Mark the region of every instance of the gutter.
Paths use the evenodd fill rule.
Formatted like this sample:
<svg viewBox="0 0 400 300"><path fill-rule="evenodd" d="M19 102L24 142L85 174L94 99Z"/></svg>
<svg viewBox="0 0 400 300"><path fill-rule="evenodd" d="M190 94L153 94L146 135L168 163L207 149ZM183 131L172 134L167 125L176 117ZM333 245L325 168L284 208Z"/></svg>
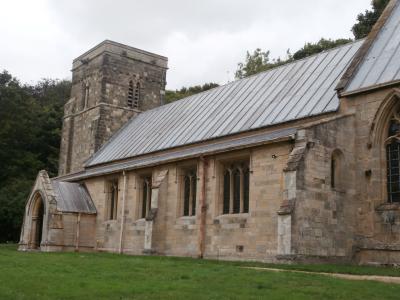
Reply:
<svg viewBox="0 0 400 300"><path fill-rule="evenodd" d="M126 184L127 182L126 173L124 169L123 174L123 184L122 203L122 211L121 226L120 233L119 250L119 254L122 254L123 252L123 240L125 224L125 212L126 188Z"/></svg>
<svg viewBox="0 0 400 300"><path fill-rule="evenodd" d="M395 86L400 84L400 80L394 80L394 81L378 84L355 90L346 92L342 92L340 95L341 97L345 97L352 96L358 94L366 93L371 92L384 88Z"/></svg>
<svg viewBox="0 0 400 300"><path fill-rule="evenodd" d="M207 211L206 196L206 175L208 164L208 163L207 159L202 156L200 157L201 173L202 171L201 178L201 189L199 205L200 211L199 222L198 249L198 258L203 258L204 256L205 248L206 226L206 215Z"/></svg>
<svg viewBox="0 0 400 300"><path fill-rule="evenodd" d="M79 250L80 233L80 225L81 217L81 213L78 213L77 221L76 236L75 251L78 252Z"/></svg>

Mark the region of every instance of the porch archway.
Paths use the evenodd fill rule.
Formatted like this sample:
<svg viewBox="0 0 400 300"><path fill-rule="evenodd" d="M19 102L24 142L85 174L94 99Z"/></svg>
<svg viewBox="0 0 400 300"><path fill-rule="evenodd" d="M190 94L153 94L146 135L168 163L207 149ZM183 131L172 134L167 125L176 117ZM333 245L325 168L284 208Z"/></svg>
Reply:
<svg viewBox="0 0 400 300"><path fill-rule="evenodd" d="M42 240L43 232L43 223L45 208L44 202L40 193L37 193L33 199L30 214L31 229L29 243L29 249L40 249L40 245Z"/></svg>

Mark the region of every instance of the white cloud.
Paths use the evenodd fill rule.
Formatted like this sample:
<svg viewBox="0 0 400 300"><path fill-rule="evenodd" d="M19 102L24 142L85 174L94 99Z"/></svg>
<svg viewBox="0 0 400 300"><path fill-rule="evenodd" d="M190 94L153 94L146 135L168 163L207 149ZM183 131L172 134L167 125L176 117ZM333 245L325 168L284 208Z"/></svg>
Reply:
<svg viewBox="0 0 400 300"><path fill-rule="evenodd" d="M29 1L15 0L2 3L0 14L0 33L2 37L2 47L0 47L0 69L6 69L23 81L34 81L44 77L55 78L70 77L71 60L106 38L161 54L169 57L168 88L176 88L213 81L223 83L232 78L238 62L243 60L246 50L253 50L258 47L271 50L272 57L284 56L288 48L295 50L299 48L307 41L316 41L322 37L332 38L351 37L350 28L355 21L356 15L369 7L370 0L339 1L335 0L284 0L280 1L262 0L205 0L201 1L177 0L162 1L150 0L145 1L133 0L85 0Z"/></svg>

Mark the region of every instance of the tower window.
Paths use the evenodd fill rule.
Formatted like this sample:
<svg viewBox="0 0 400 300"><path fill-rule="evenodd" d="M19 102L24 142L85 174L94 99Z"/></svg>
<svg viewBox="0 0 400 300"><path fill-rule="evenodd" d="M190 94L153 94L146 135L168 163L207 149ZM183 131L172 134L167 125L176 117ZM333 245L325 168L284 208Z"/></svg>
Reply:
<svg viewBox="0 0 400 300"><path fill-rule="evenodd" d="M138 81L135 85L133 81L131 81L129 82L128 95L128 100L127 102L129 107L131 108L138 109L139 105L140 97L140 84Z"/></svg>
<svg viewBox="0 0 400 300"><path fill-rule="evenodd" d="M133 82L131 81L129 82L128 95L128 106L131 107L132 107L133 103L133 93L134 95Z"/></svg>
<svg viewBox="0 0 400 300"><path fill-rule="evenodd" d="M223 174L223 214L230 214L249 213L249 181L250 177L249 170L249 166L248 162L239 162L225 166Z"/></svg>

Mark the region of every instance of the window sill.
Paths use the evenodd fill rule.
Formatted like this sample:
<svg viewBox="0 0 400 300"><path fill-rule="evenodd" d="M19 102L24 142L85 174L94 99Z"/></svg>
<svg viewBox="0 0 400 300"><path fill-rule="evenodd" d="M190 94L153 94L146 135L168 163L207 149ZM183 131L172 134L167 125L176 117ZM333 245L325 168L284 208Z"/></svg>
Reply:
<svg viewBox="0 0 400 300"><path fill-rule="evenodd" d="M196 216L183 216L176 219L176 225L186 226L190 225L194 225L196 222Z"/></svg>
<svg viewBox="0 0 400 300"><path fill-rule="evenodd" d="M182 216L177 219L186 220L193 220L194 219L195 220L196 219L196 215L192 215L194 216Z"/></svg>
<svg viewBox="0 0 400 300"><path fill-rule="evenodd" d="M220 225L227 224L237 224L241 225L242 228L244 228L244 226L247 222L248 217L249 219L250 214L248 213L242 213L238 214L227 214L218 216L214 218L214 224L222 224Z"/></svg>
<svg viewBox="0 0 400 300"><path fill-rule="evenodd" d="M111 224L109 225L114 224L115 224L119 221L116 219L110 219L112 220L108 220L104 221L104 224L108 225Z"/></svg>
<svg viewBox="0 0 400 300"><path fill-rule="evenodd" d="M141 219L137 219L134 223L137 225L144 225L146 221L146 219L144 218L139 218Z"/></svg>
<svg viewBox="0 0 400 300"><path fill-rule="evenodd" d="M215 219L232 218L247 218L251 215L248 213L239 213L235 214L223 214L216 217Z"/></svg>
<svg viewBox="0 0 400 300"><path fill-rule="evenodd" d="M375 209L377 212L392 211L400 210L400 202L395 202L391 203L387 202L382 204L381 204L376 207L375 208Z"/></svg>

